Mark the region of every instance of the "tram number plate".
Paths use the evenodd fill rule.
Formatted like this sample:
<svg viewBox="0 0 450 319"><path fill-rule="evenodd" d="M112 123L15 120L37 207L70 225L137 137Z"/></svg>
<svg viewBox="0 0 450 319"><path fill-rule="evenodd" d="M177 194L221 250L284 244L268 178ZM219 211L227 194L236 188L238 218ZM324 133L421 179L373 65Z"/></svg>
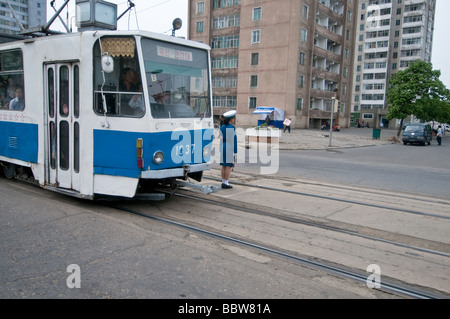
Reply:
<svg viewBox="0 0 450 319"><path fill-rule="evenodd" d="M194 153L195 148L195 144L190 144L192 145L187 144L189 145L176 145L175 148L175 154L177 154L179 156L189 155Z"/></svg>

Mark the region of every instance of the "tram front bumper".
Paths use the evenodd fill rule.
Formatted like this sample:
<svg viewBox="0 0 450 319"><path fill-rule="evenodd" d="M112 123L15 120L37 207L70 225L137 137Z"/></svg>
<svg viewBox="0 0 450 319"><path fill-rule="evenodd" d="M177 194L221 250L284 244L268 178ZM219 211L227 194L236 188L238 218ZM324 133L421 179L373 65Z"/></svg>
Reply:
<svg viewBox="0 0 450 319"><path fill-rule="evenodd" d="M211 169L211 163L204 163L200 164L185 164L183 167L170 169L152 170L142 171L141 178L146 179L157 179L172 178L185 177L189 173L193 173L200 172Z"/></svg>

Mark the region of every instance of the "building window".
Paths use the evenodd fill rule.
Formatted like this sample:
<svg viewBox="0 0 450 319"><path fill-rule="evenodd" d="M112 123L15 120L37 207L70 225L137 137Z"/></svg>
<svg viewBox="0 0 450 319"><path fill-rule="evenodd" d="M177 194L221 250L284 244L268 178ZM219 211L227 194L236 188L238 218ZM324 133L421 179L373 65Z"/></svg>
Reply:
<svg viewBox="0 0 450 319"><path fill-rule="evenodd" d="M213 9L224 8L233 6L242 4L241 3L241 0L214 0L213 3Z"/></svg>
<svg viewBox="0 0 450 319"><path fill-rule="evenodd" d="M258 84L258 76L256 75L251 75L250 78L250 87L252 88L256 88Z"/></svg>
<svg viewBox="0 0 450 319"><path fill-rule="evenodd" d="M249 100L249 108L252 109L256 108L257 102L257 98L255 97L250 97Z"/></svg>
<svg viewBox="0 0 450 319"><path fill-rule="evenodd" d="M237 86L237 76L230 76L228 77L212 77L212 87L215 88L236 88Z"/></svg>
<svg viewBox="0 0 450 319"><path fill-rule="evenodd" d="M202 20L201 22L197 22L196 27L196 32L199 33L203 32L204 30L204 23Z"/></svg>
<svg viewBox="0 0 450 319"><path fill-rule="evenodd" d="M213 107L228 107L235 108L237 105L237 97L235 96L213 96Z"/></svg>
<svg viewBox="0 0 450 319"><path fill-rule="evenodd" d="M214 69L223 69L234 68L238 68L238 57L236 56L223 56L225 57L220 57L212 58L211 61L211 68Z"/></svg>
<svg viewBox="0 0 450 319"><path fill-rule="evenodd" d="M232 15L228 16L224 16L215 18L212 21L212 29L215 30L229 28L236 27L240 26L240 15Z"/></svg>
<svg viewBox="0 0 450 319"><path fill-rule="evenodd" d="M234 48L239 47L239 35L232 35L228 36L214 37L212 39L211 48L213 49Z"/></svg>
<svg viewBox="0 0 450 319"><path fill-rule="evenodd" d="M258 8L253 8L252 19L253 21L260 20L261 20L262 14L262 8L260 7L256 7Z"/></svg>
<svg viewBox="0 0 450 319"><path fill-rule="evenodd" d="M259 63L259 53L252 53L251 56L251 65L258 65Z"/></svg>
<svg viewBox="0 0 450 319"><path fill-rule="evenodd" d="M298 87L303 88L304 86L304 76L300 76L302 75L298 76Z"/></svg>
<svg viewBox="0 0 450 319"><path fill-rule="evenodd" d="M306 29L302 29L301 32L301 41L303 42L307 42L307 31Z"/></svg>
<svg viewBox="0 0 450 319"><path fill-rule="evenodd" d="M297 101L297 110L302 110L303 108L303 100L302 98L298 98Z"/></svg>
<svg viewBox="0 0 450 319"><path fill-rule="evenodd" d="M251 42L252 44L256 43L260 43L261 31L262 30L252 30L252 37Z"/></svg>
<svg viewBox="0 0 450 319"><path fill-rule="evenodd" d="M309 18L308 17L309 7L307 5L303 5L302 8L302 17L305 19Z"/></svg>
<svg viewBox="0 0 450 319"><path fill-rule="evenodd" d="M300 53L300 57L299 61L300 65L305 65L305 60L306 54L302 52Z"/></svg>
<svg viewBox="0 0 450 319"><path fill-rule="evenodd" d="M203 13L204 11L205 5L204 7L204 2L201 2L197 3L197 13Z"/></svg>

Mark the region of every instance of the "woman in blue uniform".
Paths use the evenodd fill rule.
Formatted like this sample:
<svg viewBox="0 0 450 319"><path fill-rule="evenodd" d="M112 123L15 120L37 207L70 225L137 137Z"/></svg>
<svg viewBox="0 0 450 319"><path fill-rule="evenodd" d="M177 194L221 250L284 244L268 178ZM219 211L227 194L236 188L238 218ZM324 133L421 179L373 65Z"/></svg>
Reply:
<svg viewBox="0 0 450 319"><path fill-rule="evenodd" d="M224 121L223 122L223 126L219 129L221 130L222 142L221 148L222 154L221 159L221 163L222 189L229 189L233 187L229 183L232 168L233 168L236 160L237 148L237 139L235 127L233 124L235 124L236 111L230 111L223 114Z"/></svg>

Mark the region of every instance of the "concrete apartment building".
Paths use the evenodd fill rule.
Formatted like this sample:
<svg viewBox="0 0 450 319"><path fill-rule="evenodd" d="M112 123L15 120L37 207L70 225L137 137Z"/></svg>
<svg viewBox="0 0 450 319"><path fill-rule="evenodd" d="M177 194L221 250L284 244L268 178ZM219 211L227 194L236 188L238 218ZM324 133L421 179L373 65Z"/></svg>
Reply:
<svg viewBox="0 0 450 319"><path fill-rule="evenodd" d="M397 71L406 69L412 61L421 60L431 63L431 58L433 37L436 0L359 0L357 17L358 20L354 68L354 77L352 109L352 125L363 121L373 127L388 126L393 127L397 125L396 121L386 122L385 117L387 111L386 92L389 80Z"/></svg>
<svg viewBox="0 0 450 319"><path fill-rule="evenodd" d="M340 101L340 110L333 115L342 127L348 127L350 122L352 99L354 46L356 33L358 1L354 0L189 0L188 12L189 28L188 35L189 39L209 44L212 48L212 69L214 114L218 116L231 109L237 109L239 126L256 125L259 116L252 114L258 106L278 107L285 111L285 116L292 119L292 128L318 128L331 119L333 97Z"/></svg>
<svg viewBox="0 0 450 319"><path fill-rule="evenodd" d="M25 29L41 26L46 24L47 19L46 0L0 0L0 36L13 35L11 36L18 35L21 31L21 26ZM14 11L11 12L10 5Z"/></svg>

